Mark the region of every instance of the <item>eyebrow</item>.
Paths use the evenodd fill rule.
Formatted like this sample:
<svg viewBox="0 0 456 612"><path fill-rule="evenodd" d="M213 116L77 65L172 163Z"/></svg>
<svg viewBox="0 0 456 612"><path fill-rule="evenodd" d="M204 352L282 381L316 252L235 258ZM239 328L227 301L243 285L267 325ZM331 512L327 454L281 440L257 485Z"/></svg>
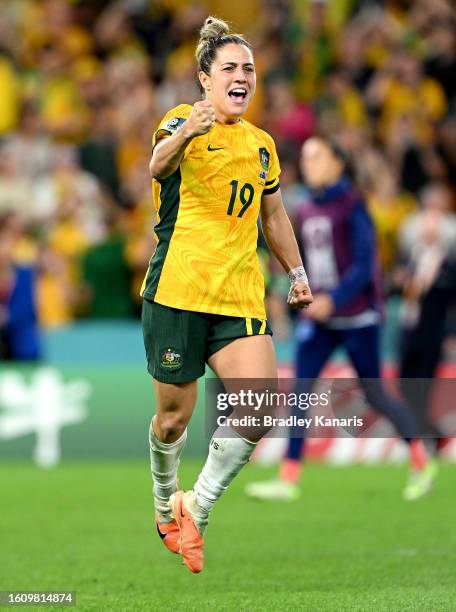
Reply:
<svg viewBox="0 0 456 612"><path fill-rule="evenodd" d="M229 65L233 66L237 66L240 65L236 62L232 61L228 61L221 64L222 66ZM254 64L251 62L247 62L241 65L246 66L250 66L254 67Z"/></svg>

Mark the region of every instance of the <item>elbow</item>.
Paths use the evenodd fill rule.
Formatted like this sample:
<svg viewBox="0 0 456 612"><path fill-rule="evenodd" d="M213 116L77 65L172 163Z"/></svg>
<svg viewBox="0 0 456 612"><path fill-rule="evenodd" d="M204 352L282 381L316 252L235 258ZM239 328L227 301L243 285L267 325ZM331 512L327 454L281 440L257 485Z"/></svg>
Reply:
<svg viewBox="0 0 456 612"><path fill-rule="evenodd" d="M160 178L160 169L157 164L155 159L153 158L152 158L149 164L149 171L150 175L153 179L157 179Z"/></svg>
<svg viewBox="0 0 456 612"><path fill-rule="evenodd" d="M152 179L161 180L167 178L172 172L167 171L166 167L161 164L157 163L157 161L152 158L149 164L149 172Z"/></svg>

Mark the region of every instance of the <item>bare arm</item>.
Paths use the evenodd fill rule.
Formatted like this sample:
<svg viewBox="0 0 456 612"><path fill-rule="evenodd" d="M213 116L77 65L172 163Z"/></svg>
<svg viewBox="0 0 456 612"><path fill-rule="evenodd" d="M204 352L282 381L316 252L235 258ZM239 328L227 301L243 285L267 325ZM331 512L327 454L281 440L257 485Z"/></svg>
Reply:
<svg viewBox="0 0 456 612"><path fill-rule="evenodd" d="M267 242L269 247L284 269L287 273L292 269L303 265L294 233L289 219L283 205L280 189L274 193L269 195L263 195L261 203L261 217L263 233Z"/></svg>
<svg viewBox="0 0 456 612"><path fill-rule="evenodd" d="M284 269L289 274L293 269L302 268L303 265L299 250L292 226L283 205L280 189L273 194L263 195L261 203L261 217L263 233L267 243L272 252L279 261ZM306 307L313 301L311 292L307 282L301 281L293 281L288 300L288 303L299 308Z"/></svg>
<svg viewBox="0 0 456 612"><path fill-rule="evenodd" d="M179 166L183 158L185 150L190 142L194 139L190 134L185 122L171 137L163 138L154 146L152 157L149 164L149 170L152 178L159 179L164 179L171 175Z"/></svg>
<svg viewBox="0 0 456 612"><path fill-rule="evenodd" d="M162 179L166 178L176 171L182 160L187 147L195 137L206 133L212 128L215 120L215 114L211 103L207 101L202 101L195 104L189 117L176 131L172 136L163 139L154 146L151 160L149 164L149 170L152 177L156 179Z"/></svg>

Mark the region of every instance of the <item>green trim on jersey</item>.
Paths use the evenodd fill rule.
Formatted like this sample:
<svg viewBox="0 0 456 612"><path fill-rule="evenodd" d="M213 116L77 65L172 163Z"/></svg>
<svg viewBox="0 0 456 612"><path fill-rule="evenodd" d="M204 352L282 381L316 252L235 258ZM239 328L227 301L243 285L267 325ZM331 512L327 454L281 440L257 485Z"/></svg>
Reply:
<svg viewBox="0 0 456 612"><path fill-rule="evenodd" d="M179 208L180 200L181 172L179 167L174 173L165 179L158 179L160 186L160 207L158 212L160 220L155 227L155 231L158 241L157 247L151 259L145 283L145 287L142 296L153 300L157 290L161 274L174 230Z"/></svg>

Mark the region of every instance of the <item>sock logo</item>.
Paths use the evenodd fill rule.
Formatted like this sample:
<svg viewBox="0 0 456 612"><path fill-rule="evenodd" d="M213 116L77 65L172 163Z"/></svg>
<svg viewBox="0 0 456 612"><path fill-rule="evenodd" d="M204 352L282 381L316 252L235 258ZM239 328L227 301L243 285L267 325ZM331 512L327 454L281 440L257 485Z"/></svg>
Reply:
<svg viewBox="0 0 456 612"><path fill-rule="evenodd" d="M182 367L183 361L181 354L174 349L169 347L163 351L160 362L161 367L166 370L176 370Z"/></svg>
<svg viewBox="0 0 456 612"><path fill-rule="evenodd" d="M216 450L220 449L219 448L219 444L212 439L210 443L211 446Z"/></svg>

